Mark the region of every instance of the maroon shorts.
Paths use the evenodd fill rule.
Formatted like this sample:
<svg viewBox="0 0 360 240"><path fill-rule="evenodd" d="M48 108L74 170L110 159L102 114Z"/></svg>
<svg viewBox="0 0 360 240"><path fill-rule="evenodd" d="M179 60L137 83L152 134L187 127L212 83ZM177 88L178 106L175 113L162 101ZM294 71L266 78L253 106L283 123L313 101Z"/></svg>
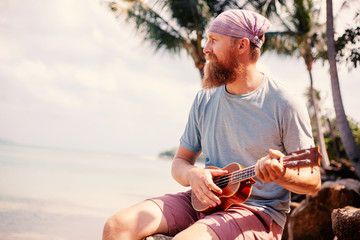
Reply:
<svg viewBox="0 0 360 240"><path fill-rule="evenodd" d="M231 207L226 211L221 211L210 214L209 215L195 211L191 204L191 191L175 194L168 194L158 198L149 199L158 205L162 211L167 221L169 228L169 235L174 236L178 233L184 230L194 223L202 223L208 226L218 235L219 239L225 240L272 239L281 239L283 229L279 225L275 223L271 217L263 212L245 205Z"/></svg>

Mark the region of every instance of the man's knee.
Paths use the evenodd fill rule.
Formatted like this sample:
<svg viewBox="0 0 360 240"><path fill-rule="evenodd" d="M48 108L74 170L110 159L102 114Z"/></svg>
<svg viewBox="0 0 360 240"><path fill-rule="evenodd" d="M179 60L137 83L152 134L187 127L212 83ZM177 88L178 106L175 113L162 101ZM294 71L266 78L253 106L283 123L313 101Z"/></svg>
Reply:
<svg viewBox="0 0 360 240"><path fill-rule="evenodd" d="M160 209L154 202L150 201L146 201L139 204L129 208L117 213L108 219L104 227L103 236L103 240L128 239L141 239L146 236L156 233L163 233L168 231L167 223Z"/></svg>
<svg viewBox="0 0 360 240"><path fill-rule="evenodd" d="M119 235L120 236L124 234L131 235L131 225L130 227L131 219L131 215L123 213L124 212L120 212L110 217L106 222L104 226L103 233L103 240L108 240L119 239Z"/></svg>

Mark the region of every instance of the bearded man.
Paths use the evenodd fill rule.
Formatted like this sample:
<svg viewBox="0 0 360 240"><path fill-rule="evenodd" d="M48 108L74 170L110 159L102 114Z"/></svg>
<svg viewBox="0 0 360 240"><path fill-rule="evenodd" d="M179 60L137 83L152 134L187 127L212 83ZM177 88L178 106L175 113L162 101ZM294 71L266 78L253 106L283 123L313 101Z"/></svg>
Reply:
<svg viewBox="0 0 360 240"><path fill-rule="evenodd" d="M241 10L230 10L222 13L212 23L208 31L208 40L204 50L207 60L203 82L203 89L198 92L190 112L185 130L180 140L180 145L172 163L172 175L180 184L191 187L191 191L175 194L169 194L161 197L150 199L117 213L109 218L104 228L103 239L140 239L155 233L165 233L177 239L220 239L224 240L241 239L280 239L286 220L286 213L289 209L290 193L313 194L320 188L321 181L318 168L304 168L300 172L283 166L276 158L282 158L284 154L314 146L311 130L310 122L305 105L278 82L273 80L256 68L265 32L270 26L270 22L262 16L253 12ZM210 209L221 205L221 196L223 189L213 182L216 177L224 176L229 171L221 169L235 161L244 167L255 166L256 181L249 197L244 203L236 202L228 208L209 213L195 210L191 202L191 193L202 204ZM207 155L205 166L216 166L217 168L200 168L193 165L201 152Z"/></svg>

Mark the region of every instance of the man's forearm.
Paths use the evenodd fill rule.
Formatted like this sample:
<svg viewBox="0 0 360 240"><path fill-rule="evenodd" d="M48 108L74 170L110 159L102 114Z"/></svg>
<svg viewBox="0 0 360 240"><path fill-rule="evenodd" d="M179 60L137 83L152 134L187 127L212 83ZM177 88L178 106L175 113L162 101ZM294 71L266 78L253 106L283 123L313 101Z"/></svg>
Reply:
<svg viewBox="0 0 360 240"><path fill-rule="evenodd" d="M179 183L184 186L190 186L190 183L188 179L187 174L192 168L196 168L196 167L187 161L181 158L177 157L176 156L173 160L171 172L174 179Z"/></svg>
<svg viewBox="0 0 360 240"><path fill-rule="evenodd" d="M197 159L200 154L200 152L193 152L186 149L180 145L173 159L171 172L174 179L182 185L185 186L190 186L190 183L187 176L190 169L195 168L196 168L194 165Z"/></svg>
<svg viewBox="0 0 360 240"><path fill-rule="evenodd" d="M285 173L283 177L282 178L275 181L277 183L290 191L300 194L314 194L320 189L321 185L321 181L319 169L318 167L314 167L312 170L309 166L309 168L293 169L287 168Z"/></svg>

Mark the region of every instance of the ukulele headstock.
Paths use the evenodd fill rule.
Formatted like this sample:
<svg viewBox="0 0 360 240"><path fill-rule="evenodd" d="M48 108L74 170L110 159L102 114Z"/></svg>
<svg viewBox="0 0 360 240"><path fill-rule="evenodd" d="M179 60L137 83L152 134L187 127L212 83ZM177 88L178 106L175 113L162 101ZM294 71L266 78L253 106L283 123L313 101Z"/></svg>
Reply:
<svg viewBox="0 0 360 240"><path fill-rule="evenodd" d="M320 166L320 163L322 156L319 150L319 147L312 147L312 148L296 151L291 153L287 155L283 158L283 164L285 167L292 168L296 168L307 167L312 166L310 167L316 166Z"/></svg>

